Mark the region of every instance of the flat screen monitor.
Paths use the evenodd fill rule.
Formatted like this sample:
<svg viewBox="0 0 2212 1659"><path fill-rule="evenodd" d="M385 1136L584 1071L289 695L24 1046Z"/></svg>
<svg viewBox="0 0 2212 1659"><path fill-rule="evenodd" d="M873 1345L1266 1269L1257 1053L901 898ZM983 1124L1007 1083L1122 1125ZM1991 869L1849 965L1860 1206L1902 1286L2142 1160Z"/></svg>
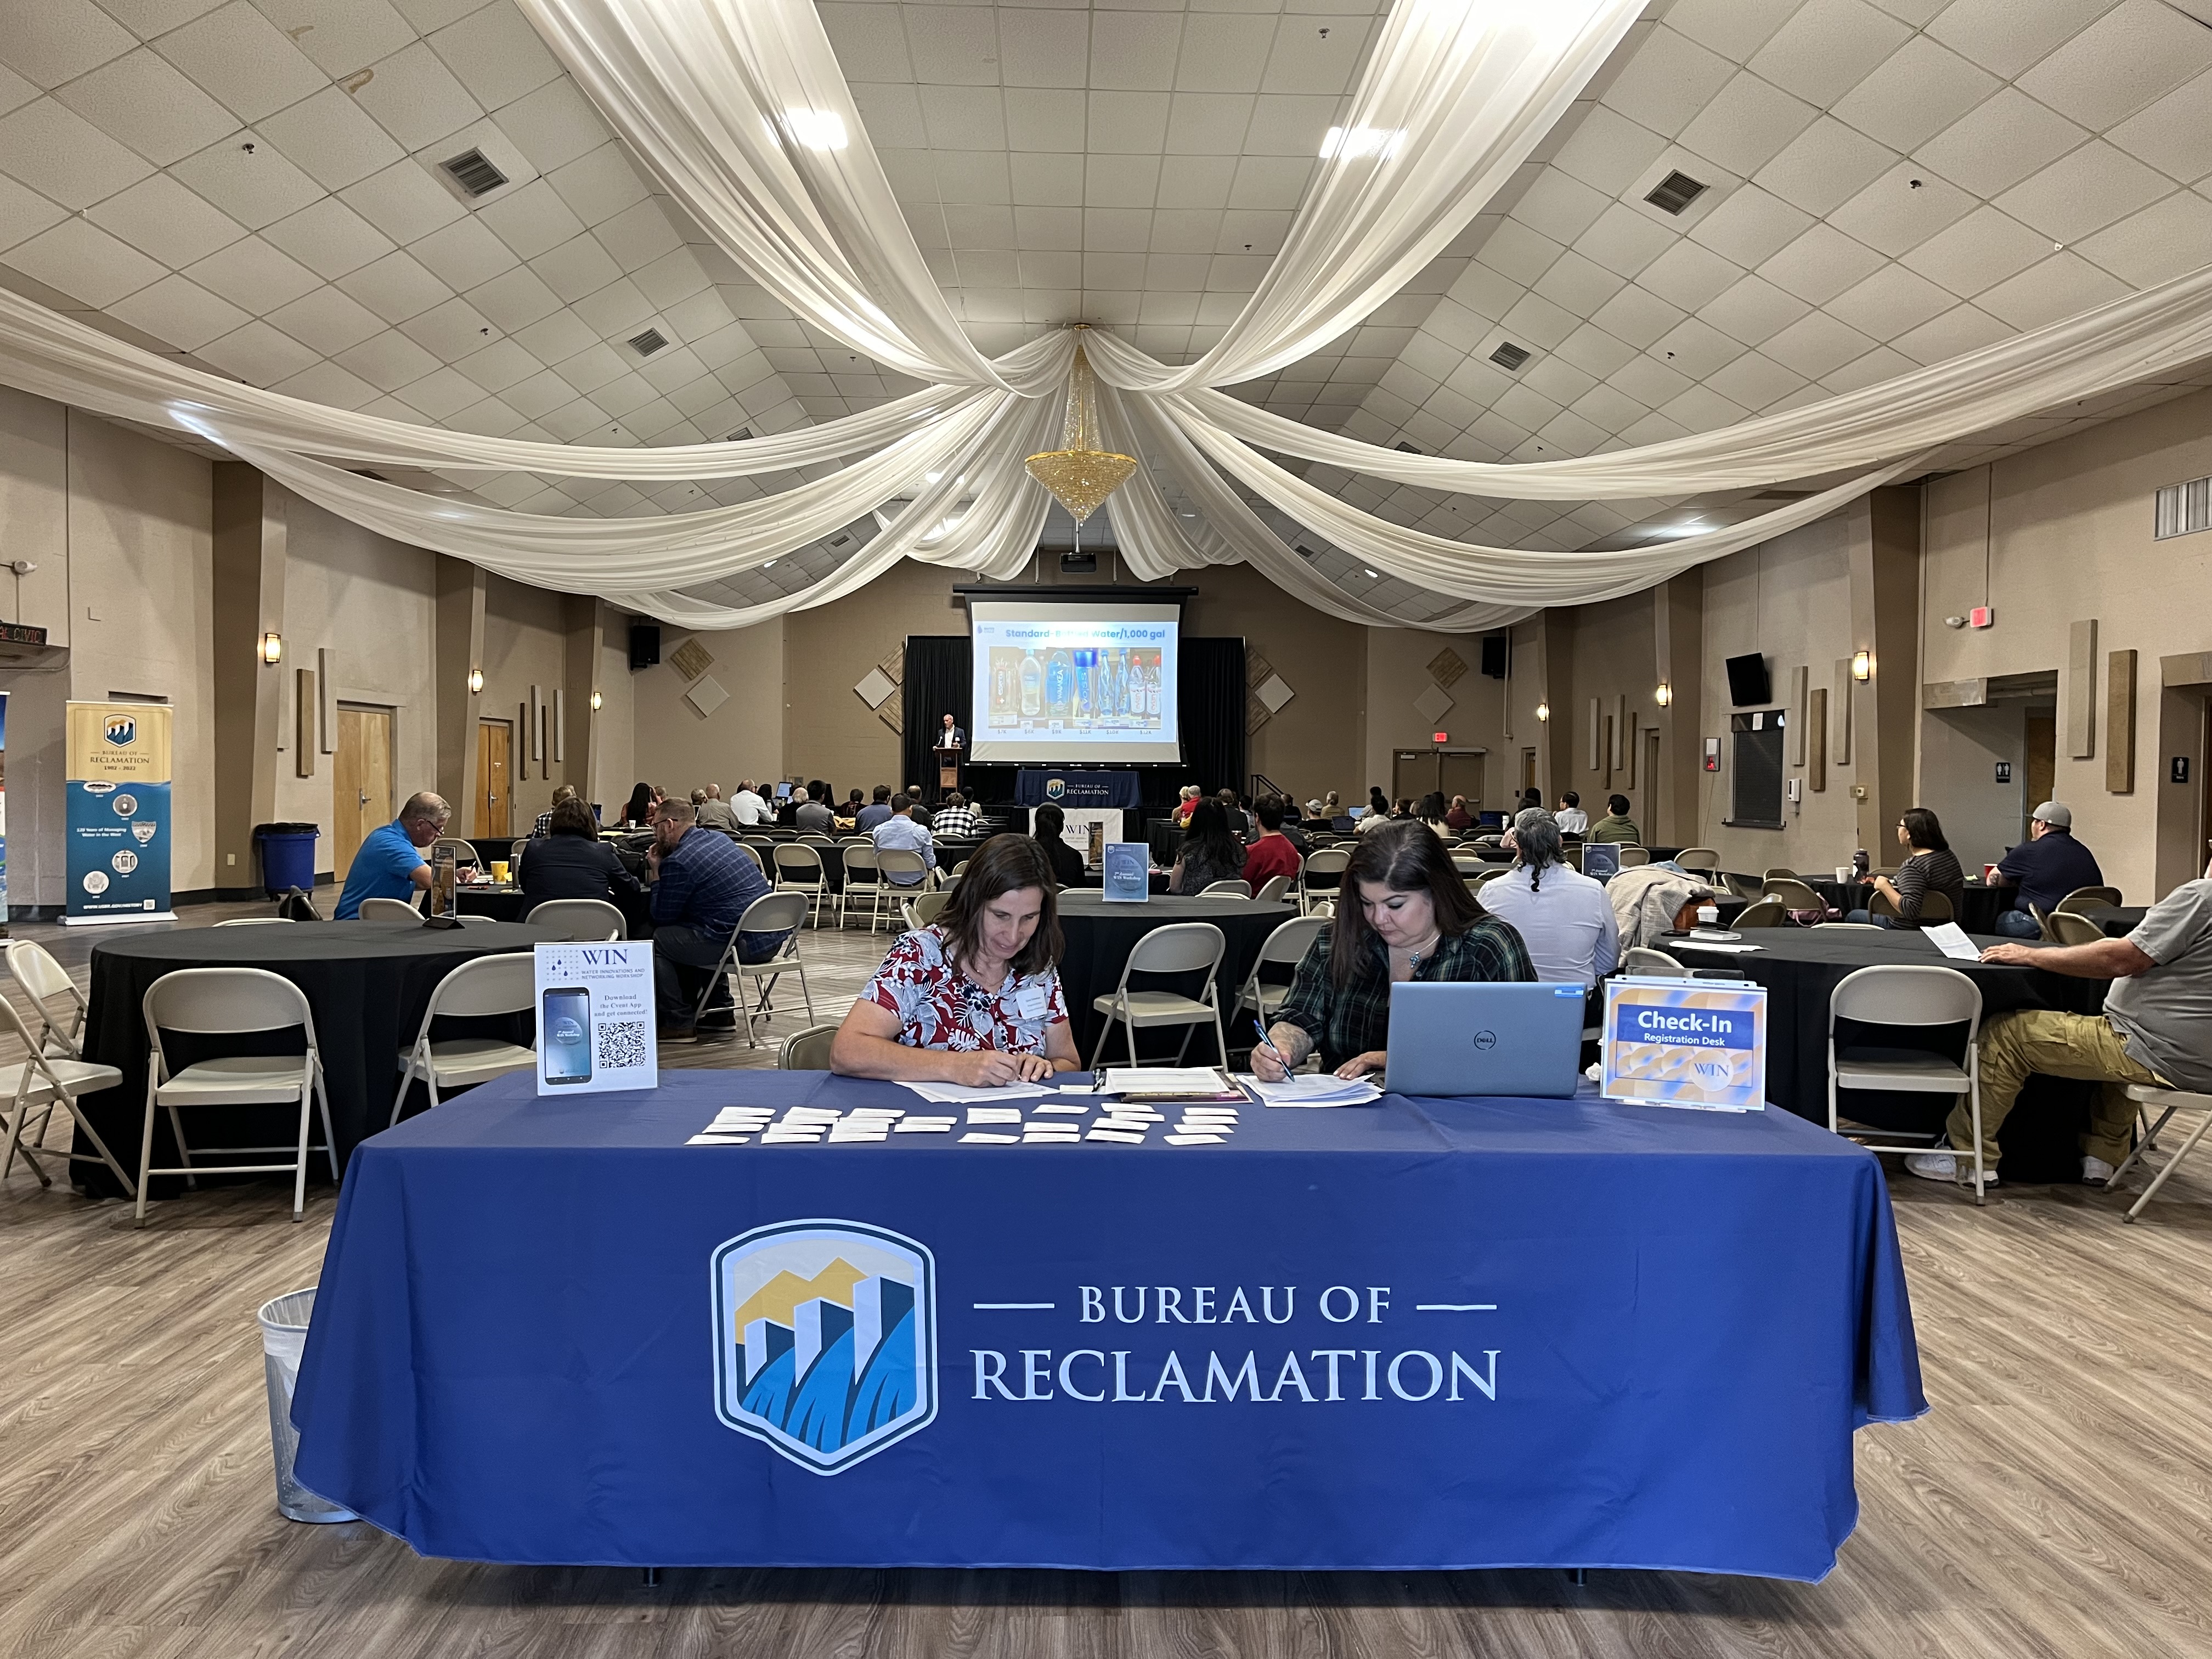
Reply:
<svg viewBox="0 0 2212 1659"><path fill-rule="evenodd" d="M1081 764L1176 763L1182 759L1177 693L1180 605L1170 602L1130 600L969 599L972 653L970 758L979 762Z"/></svg>
<svg viewBox="0 0 2212 1659"><path fill-rule="evenodd" d="M1764 656L1754 653L1727 658L1725 661L1732 706L1741 707L1767 704L1771 699L1771 683Z"/></svg>

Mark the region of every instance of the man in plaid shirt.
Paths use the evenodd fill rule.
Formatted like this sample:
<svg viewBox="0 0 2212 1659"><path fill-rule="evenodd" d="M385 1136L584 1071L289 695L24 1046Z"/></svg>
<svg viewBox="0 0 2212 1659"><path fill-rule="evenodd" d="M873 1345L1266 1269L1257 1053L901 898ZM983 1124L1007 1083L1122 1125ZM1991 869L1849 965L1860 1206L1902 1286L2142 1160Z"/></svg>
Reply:
<svg viewBox="0 0 2212 1659"><path fill-rule="evenodd" d="M975 815L958 792L947 793L945 805L934 814L930 828L936 841L970 839L976 836L978 826Z"/></svg>
<svg viewBox="0 0 2212 1659"><path fill-rule="evenodd" d="M726 836L696 826L696 810L690 802L672 798L663 803L655 817L647 862L655 875L649 910L654 924L653 957L661 1040L687 1040L696 1036L692 1012L697 1002L698 975L678 969L713 971L718 966L745 908L773 890L755 860ZM748 933L739 939L739 957L747 963L768 959L781 948L788 933ZM706 1026L722 1031L734 1031L734 1011L726 984L717 987L703 1017Z"/></svg>

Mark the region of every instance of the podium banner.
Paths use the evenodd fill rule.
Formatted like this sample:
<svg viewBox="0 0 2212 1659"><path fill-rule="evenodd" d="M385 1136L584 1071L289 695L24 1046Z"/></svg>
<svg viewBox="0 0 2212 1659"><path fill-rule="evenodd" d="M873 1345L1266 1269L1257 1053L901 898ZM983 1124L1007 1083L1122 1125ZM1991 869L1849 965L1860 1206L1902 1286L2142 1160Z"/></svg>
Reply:
<svg viewBox="0 0 2212 1659"><path fill-rule="evenodd" d="M78 925L131 921L173 920L171 883L172 708L165 704L70 702L65 705L67 923Z"/></svg>
<svg viewBox="0 0 2212 1659"><path fill-rule="evenodd" d="M1024 769L1016 774L1016 804L1030 807L1051 803L1066 807L1138 809L1142 803L1139 775L1133 771Z"/></svg>

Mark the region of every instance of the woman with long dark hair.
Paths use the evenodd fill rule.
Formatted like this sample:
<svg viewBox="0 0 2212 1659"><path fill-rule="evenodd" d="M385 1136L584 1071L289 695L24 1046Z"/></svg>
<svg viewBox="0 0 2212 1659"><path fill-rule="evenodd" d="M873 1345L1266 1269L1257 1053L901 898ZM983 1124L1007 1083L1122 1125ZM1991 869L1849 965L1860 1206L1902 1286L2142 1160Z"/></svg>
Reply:
<svg viewBox="0 0 2212 1659"><path fill-rule="evenodd" d="M1875 890L1891 899L1898 915L1878 915L1864 909L1851 910L1847 919L1891 928L1917 929L1923 926L1923 902L1929 894L1941 894L1948 902L1954 918L1962 908L1965 880L1963 870L1951 849L1935 811L1916 806L1903 812L1895 833L1897 841L1908 852L1894 878L1877 874L1872 884Z"/></svg>
<svg viewBox="0 0 2212 1659"><path fill-rule="evenodd" d="M1243 842L1231 831L1224 809L1218 800L1209 798L1200 800L1193 811L1169 881L1171 895L1194 896L1216 881L1242 878L1246 854Z"/></svg>
<svg viewBox="0 0 2212 1659"><path fill-rule="evenodd" d="M1262 1080L1277 1081L1318 1049L1323 1066L1346 1079L1382 1070L1386 1063L1390 985L1407 981L1531 981L1538 978L1527 949L1516 930L1482 910L1437 837L1418 821L1391 824L1362 840L1346 869L1335 919L1320 932L1297 967L1294 982L1261 1046L1253 1050L1253 1070Z"/></svg>
<svg viewBox="0 0 2212 1659"><path fill-rule="evenodd" d="M988 1086L1037 1080L1079 1066L1056 966L1065 945L1056 913L1054 874L1042 847L1031 836L1004 833L983 842L933 924L901 935L849 1011L832 1043L831 1069L849 1076Z"/></svg>
<svg viewBox="0 0 2212 1659"><path fill-rule="evenodd" d="M619 821L622 824L643 827L649 823L653 808L656 803L658 792L647 782L640 781L635 786Z"/></svg>

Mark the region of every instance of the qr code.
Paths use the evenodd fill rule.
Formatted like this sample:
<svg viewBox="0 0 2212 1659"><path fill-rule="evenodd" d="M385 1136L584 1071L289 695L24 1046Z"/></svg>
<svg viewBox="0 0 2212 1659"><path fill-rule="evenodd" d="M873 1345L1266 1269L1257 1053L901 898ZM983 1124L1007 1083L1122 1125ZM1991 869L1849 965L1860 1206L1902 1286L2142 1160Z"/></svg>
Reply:
<svg viewBox="0 0 2212 1659"><path fill-rule="evenodd" d="M617 1070L641 1066L646 1062L645 1025L641 1021L605 1023L597 1029L596 1064L599 1070Z"/></svg>

